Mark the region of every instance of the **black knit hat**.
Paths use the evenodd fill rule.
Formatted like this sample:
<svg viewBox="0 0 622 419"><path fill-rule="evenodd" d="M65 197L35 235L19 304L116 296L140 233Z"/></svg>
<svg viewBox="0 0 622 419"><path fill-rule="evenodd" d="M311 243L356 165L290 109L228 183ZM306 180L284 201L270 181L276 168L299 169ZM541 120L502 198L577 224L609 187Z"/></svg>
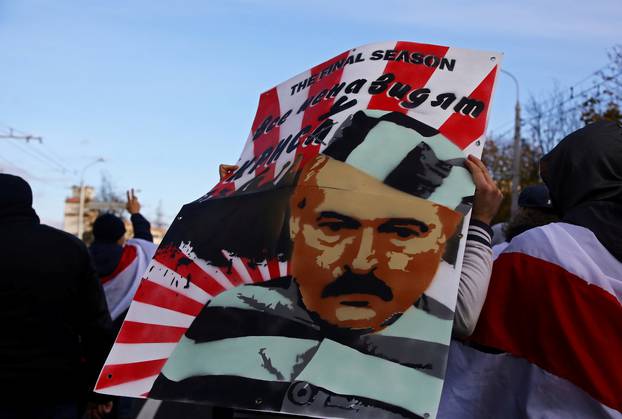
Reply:
<svg viewBox="0 0 622 419"><path fill-rule="evenodd" d="M115 215L107 212L106 214L100 215L95 221L93 225L93 233L95 241L112 243L117 241L122 237L123 237L126 231L123 221Z"/></svg>
<svg viewBox="0 0 622 419"><path fill-rule="evenodd" d="M543 184L536 184L525 187L521 192L518 199L518 206L524 208L536 208L550 210L553 208L549 194L548 188Z"/></svg>

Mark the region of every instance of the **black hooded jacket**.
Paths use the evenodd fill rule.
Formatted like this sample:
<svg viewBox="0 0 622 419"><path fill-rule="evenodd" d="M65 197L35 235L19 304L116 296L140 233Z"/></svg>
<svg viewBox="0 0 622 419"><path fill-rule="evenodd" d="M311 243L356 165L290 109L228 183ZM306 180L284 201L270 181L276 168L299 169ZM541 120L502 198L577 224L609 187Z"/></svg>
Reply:
<svg viewBox="0 0 622 419"><path fill-rule="evenodd" d="M601 121L589 125L570 134L542 159L540 165L541 176L548 187L553 205L561 217L561 221L587 228L594 233L597 238L612 255L622 262L622 126L618 123Z"/></svg>
<svg viewBox="0 0 622 419"><path fill-rule="evenodd" d="M74 236L42 224L32 208L32 193L27 183L17 176L0 174L0 296L0 313L2 336L0 340L0 381L4 385L0 397L0 403L25 399L40 402L54 402L76 400L90 390L113 342L112 325L101 286L93 268L85 245Z"/></svg>

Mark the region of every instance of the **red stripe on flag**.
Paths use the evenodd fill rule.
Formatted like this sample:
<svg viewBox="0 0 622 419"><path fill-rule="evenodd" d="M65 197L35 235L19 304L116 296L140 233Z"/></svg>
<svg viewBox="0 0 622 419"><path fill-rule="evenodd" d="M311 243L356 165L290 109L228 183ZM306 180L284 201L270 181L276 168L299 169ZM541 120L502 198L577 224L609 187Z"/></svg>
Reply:
<svg viewBox="0 0 622 419"><path fill-rule="evenodd" d="M486 301L475 331L471 339L479 344L503 350L524 358L546 370L575 384L604 404L622 412L622 363L620 357L622 348L622 306L613 295L597 286L589 284L555 264L520 253L507 253L501 255L495 262Z"/></svg>
<svg viewBox="0 0 622 419"><path fill-rule="evenodd" d="M259 128L263 133L253 141L253 154L259 164L254 171L256 175L261 175L260 185L274 178L275 164L265 165L279 140L280 130L278 123L281 117L281 112L277 89L273 88L261 94L256 116L252 125L251 135L254 135Z"/></svg>
<svg viewBox="0 0 622 419"><path fill-rule="evenodd" d="M310 70L310 78L316 78L311 86L307 88L307 100L311 100L304 112L301 127L311 126L310 134L324 121L319 121L319 117L328 112L337 98L334 96L328 99L323 99L334 85L341 82L342 77L345 66L345 61L351 53L347 51L321 64L314 67ZM303 156L302 165L310 158L315 157L318 153L321 144L317 144L307 135L303 135L300 139L297 150L297 154ZM328 69L342 61L343 62L340 68L327 75L322 75L322 70ZM338 96L341 97L344 93L343 88ZM317 103L313 104L314 99L318 99ZM304 145L307 139L311 142ZM294 111L298 112L299 108Z"/></svg>
<svg viewBox="0 0 622 419"><path fill-rule="evenodd" d="M167 359L161 359L159 360L145 361L141 362L115 365L106 365L103 369L99 380L95 389L98 390L138 380L152 376L157 375L165 363Z"/></svg>
<svg viewBox="0 0 622 419"><path fill-rule="evenodd" d="M477 100L483 102L485 107L481 114L474 118L470 116L459 113L453 113L438 130L463 150L466 147L484 134L487 116L491 101L492 90L494 86L495 77L498 66L495 66L473 92L469 95L469 99Z"/></svg>
<svg viewBox="0 0 622 419"><path fill-rule="evenodd" d="M132 245L127 245L123 247L123 248L120 260L118 264L112 273L106 276L100 278L102 285L108 282L116 277L130 265L133 263L137 256L137 252L136 248Z"/></svg>
<svg viewBox="0 0 622 419"><path fill-rule="evenodd" d="M262 275L256 263L252 262L248 259L244 258L240 258L243 263L249 275L254 283L264 282L265 280Z"/></svg>
<svg viewBox="0 0 622 419"><path fill-rule="evenodd" d="M187 329L183 327L167 326L129 321L125 321L117 337L116 343L132 344L149 343L175 343L179 341Z"/></svg>
<svg viewBox="0 0 622 419"><path fill-rule="evenodd" d="M280 272L278 259L270 259L267 263L269 272L270 274L270 278L272 279L281 277Z"/></svg>
<svg viewBox="0 0 622 419"><path fill-rule="evenodd" d="M420 53L422 61L426 57L430 55L438 57L439 62L437 66L450 48L442 46L407 42L398 42L395 47L396 54L392 60L400 59L400 61L389 61L386 66L383 74L393 73L395 79L384 92L372 96L368 106L369 109L377 109L405 113L409 110L399 105L403 101L408 97L398 98L387 95L395 81L411 87L405 94L407 95L412 90L423 88L431 77L437 67L429 67L422 63L418 64L414 64L404 60L404 55L400 56L400 52L405 51L410 55L412 53Z"/></svg>
<svg viewBox="0 0 622 419"><path fill-rule="evenodd" d="M237 286L245 283L239 274L233 267L227 268L222 268L221 266L220 270L234 286Z"/></svg>
<svg viewBox="0 0 622 419"><path fill-rule="evenodd" d="M157 251L154 259L160 263L188 280L214 297L226 289L177 248L173 246L168 246Z"/></svg>
<svg viewBox="0 0 622 419"><path fill-rule="evenodd" d="M138 301L144 303L172 310L190 315L195 316L200 312L204 305L197 301L175 291L147 279L143 279L134 297L134 301Z"/></svg>

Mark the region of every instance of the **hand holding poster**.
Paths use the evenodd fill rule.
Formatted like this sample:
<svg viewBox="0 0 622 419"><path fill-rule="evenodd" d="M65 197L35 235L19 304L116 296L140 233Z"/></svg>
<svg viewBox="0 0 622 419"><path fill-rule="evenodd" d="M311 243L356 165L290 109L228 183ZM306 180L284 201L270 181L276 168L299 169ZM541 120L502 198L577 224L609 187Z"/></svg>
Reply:
<svg viewBox="0 0 622 419"><path fill-rule="evenodd" d="M149 266L97 385L101 392L324 417L435 417L441 392L464 247L465 216L470 212L474 187L464 162L466 154L481 154L485 126L500 55L408 42L391 42L352 49L262 94L251 132L236 170L200 199L183 207Z"/></svg>

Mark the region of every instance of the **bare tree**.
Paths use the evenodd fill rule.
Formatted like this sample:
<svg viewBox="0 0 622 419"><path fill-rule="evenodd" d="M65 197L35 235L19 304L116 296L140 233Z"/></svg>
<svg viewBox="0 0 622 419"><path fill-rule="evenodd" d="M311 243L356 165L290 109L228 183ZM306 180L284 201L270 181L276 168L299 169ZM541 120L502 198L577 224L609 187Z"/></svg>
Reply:
<svg viewBox="0 0 622 419"><path fill-rule="evenodd" d="M622 45L616 45L609 51L609 61L608 65L597 73L599 79L595 84L596 89L588 95L584 96L581 106L581 120L586 124L600 120L608 120L622 122Z"/></svg>
<svg viewBox="0 0 622 419"><path fill-rule="evenodd" d="M125 199L124 194L116 189L108 173L101 171L101 177L100 186L97 193L97 200L100 207L100 213L105 212L113 213L119 216L123 216Z"/></svg>
<svg viewBox="0 0 622 419"><path fill-rule="evenodd" d="M532 95L525 106L526 118L524 119L525 127L525 137L527 142L542 154L544 154L551 150L561 139L581 126L581 124L578 99L573 96L572 92L564 93L556 82L551 91L542 98L537 98Z"/></svg>

